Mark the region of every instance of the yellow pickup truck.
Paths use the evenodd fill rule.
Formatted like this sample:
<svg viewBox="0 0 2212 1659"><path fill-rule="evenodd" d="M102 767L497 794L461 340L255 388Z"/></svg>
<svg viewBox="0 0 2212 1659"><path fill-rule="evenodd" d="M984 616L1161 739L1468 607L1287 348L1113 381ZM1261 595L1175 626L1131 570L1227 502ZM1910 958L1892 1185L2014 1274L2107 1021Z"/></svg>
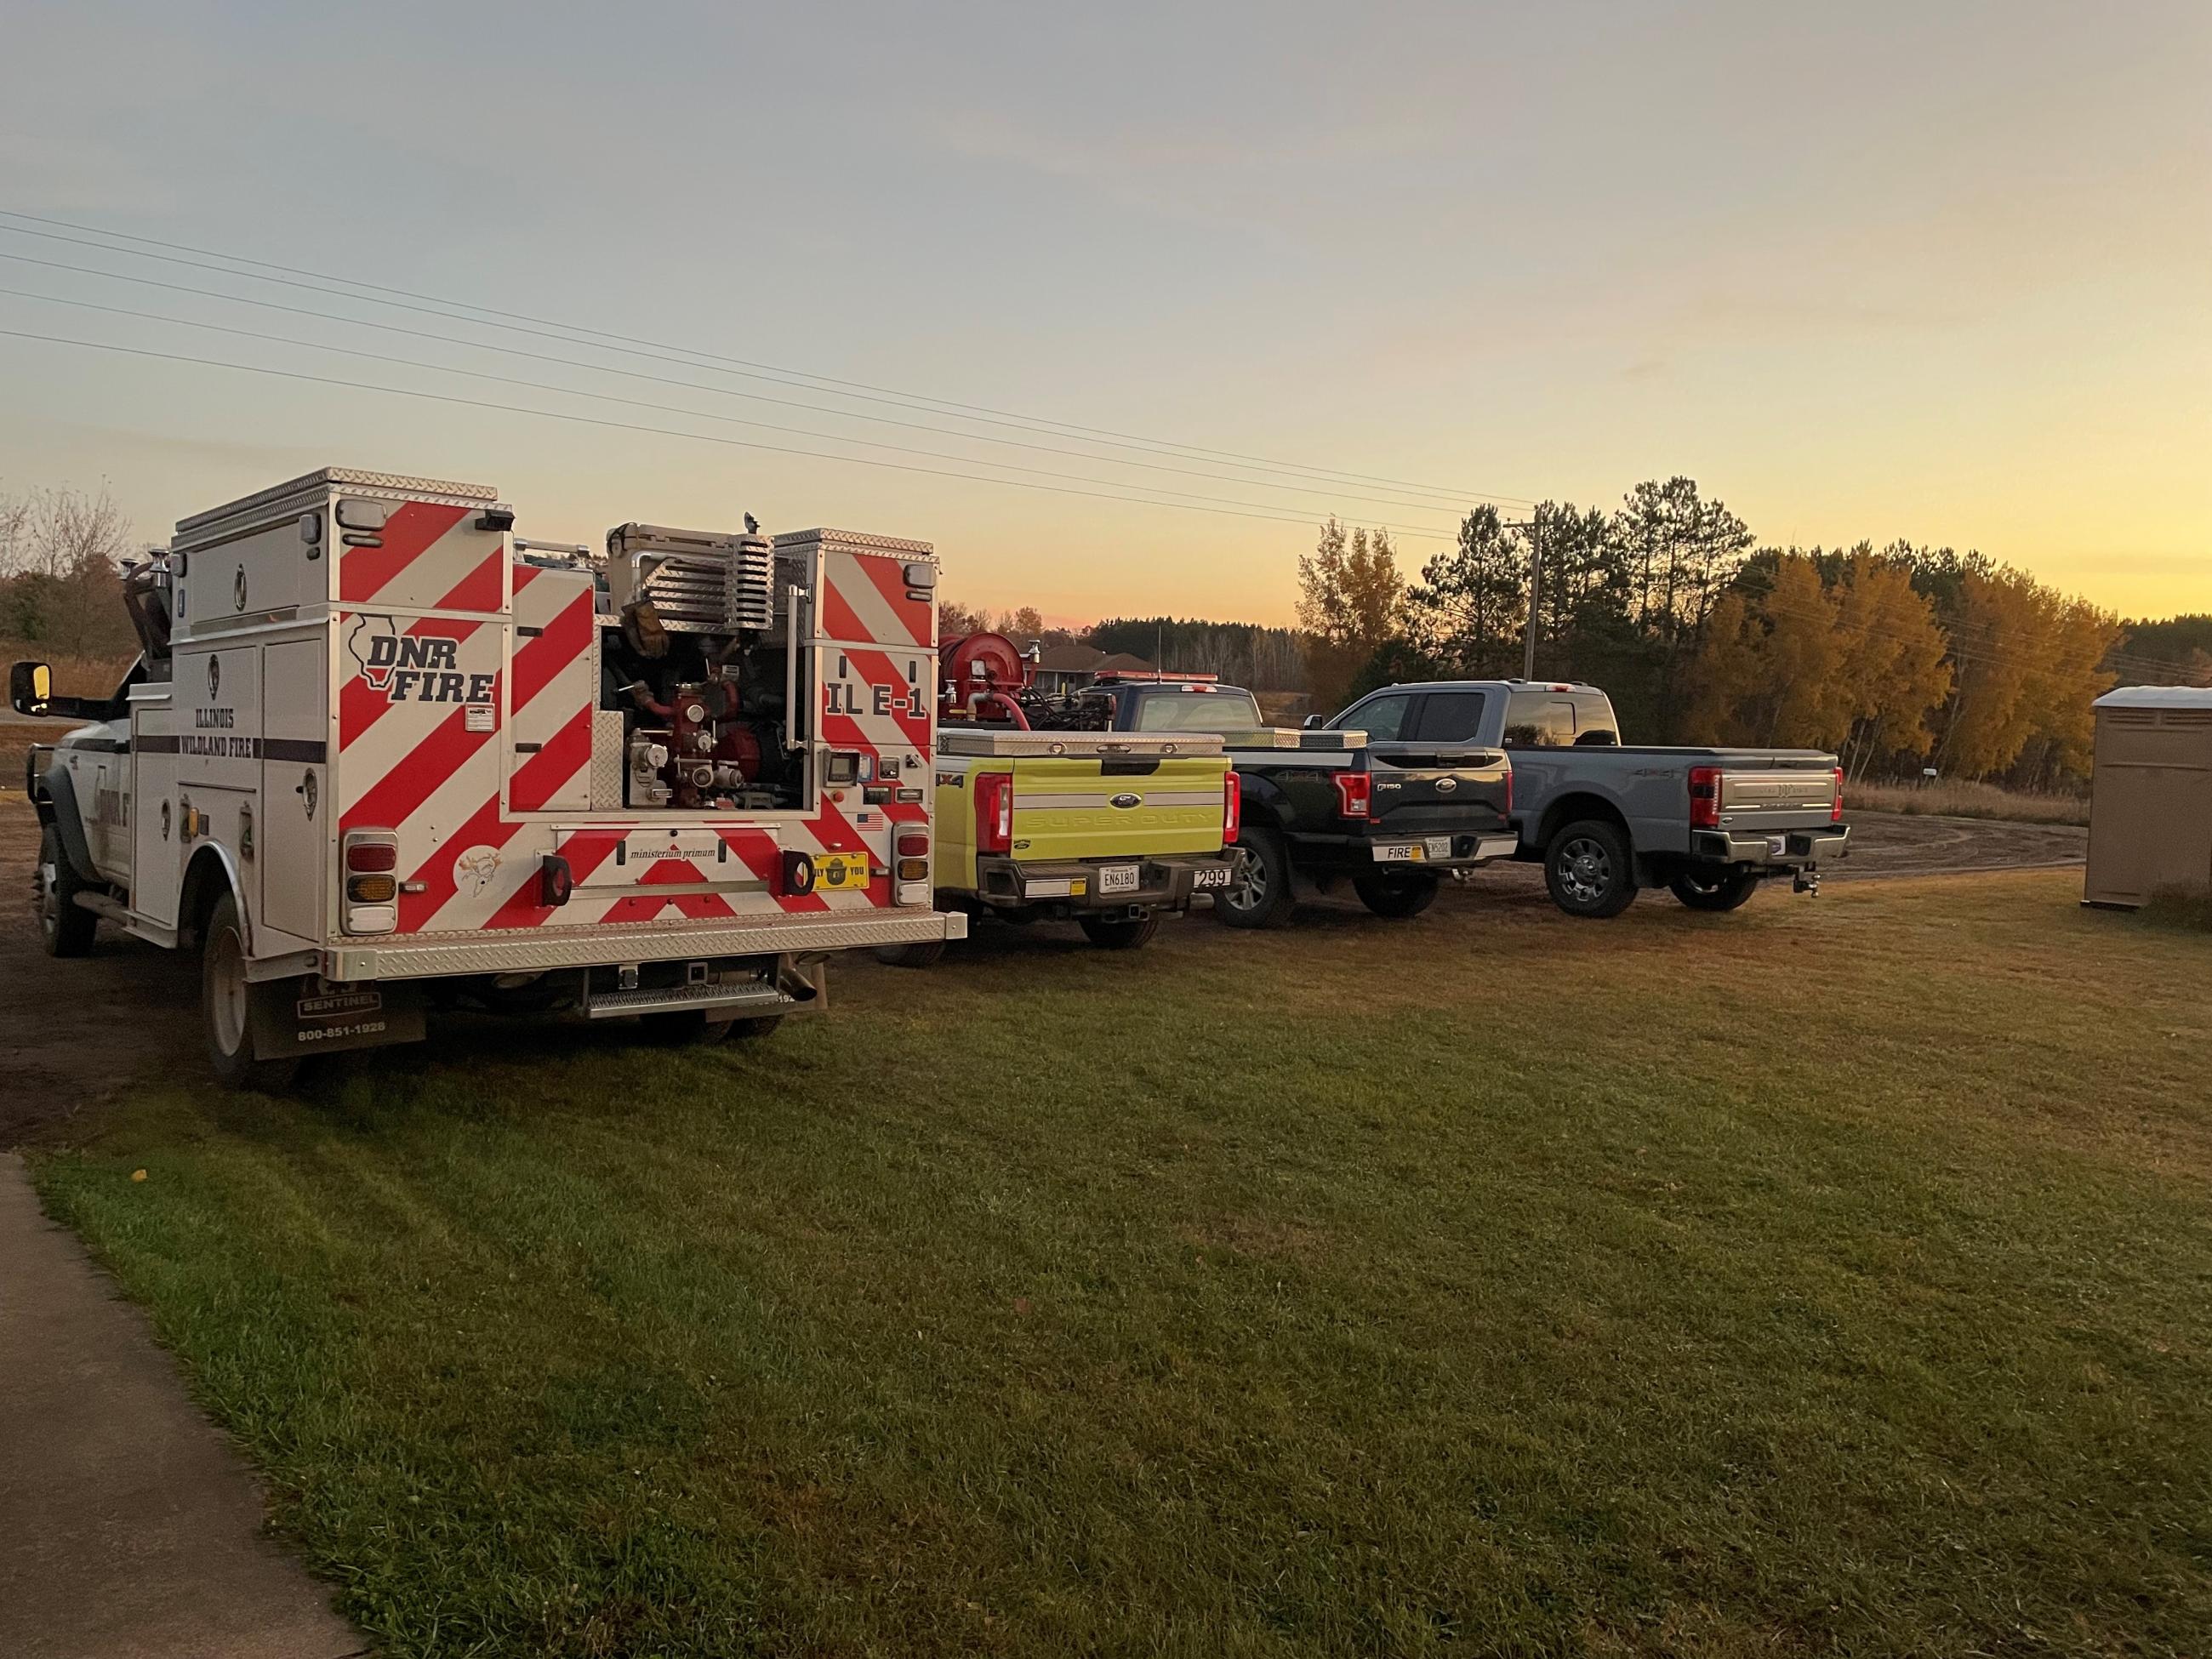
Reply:
<svg viewBox="0 0 2212 1659"><path fill-rule="evenodd" d="M1241 802L1239 782L1218 736L1204 733L1121 733L978 727L940 727L935 750L936 898L939 905L1018 923L1073 918L1094 943L1112 950L1139 947L1155 934L1161 914L1187 911L1195 894L1228 892L1243 878L1237 837ZM924 966L942 954L941 941L887 948L878 955L902 965Z"/></svg>

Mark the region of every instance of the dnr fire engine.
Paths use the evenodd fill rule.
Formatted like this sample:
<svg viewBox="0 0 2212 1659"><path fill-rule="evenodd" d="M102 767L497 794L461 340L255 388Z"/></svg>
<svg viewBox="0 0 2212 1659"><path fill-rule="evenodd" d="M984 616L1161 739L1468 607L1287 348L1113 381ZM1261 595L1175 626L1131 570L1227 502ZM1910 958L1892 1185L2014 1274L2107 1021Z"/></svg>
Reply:
<svg viewBox="0 0 2212 1659"><path fill-rule="evenodd" d="M31 756L29 788L44 826L37 900L49 951L83 954L101 918L162 947L200 947L207 1043L216 1071L229 1082L279 1085L303 1055L420 1038L429 1005L644 1018L672 1039L760 1034L818 992L811 966L842 949L935 943L964 934L965 919L933 908L931 845L937 562L927 544L819 530L775 537L627 524L609 533L605 555L516 538L514 513L488 487L331 468L182 520L169 549L127 573L125 595L144 651L112 700L57 697L45 664L16 664L9 688L17 711L92 721Z"/></svg>

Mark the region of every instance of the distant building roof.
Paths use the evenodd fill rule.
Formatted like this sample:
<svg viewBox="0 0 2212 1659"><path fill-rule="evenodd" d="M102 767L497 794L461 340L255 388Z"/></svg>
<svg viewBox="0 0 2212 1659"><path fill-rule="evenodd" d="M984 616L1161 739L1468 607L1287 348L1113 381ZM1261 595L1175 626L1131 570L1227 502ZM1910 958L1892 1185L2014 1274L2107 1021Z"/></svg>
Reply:
<svg viewBox="0 0 2212 1659"><path fill-rule="evenodd" d="M2174 686L2136 686L2118 688L2096 699L2094 706L2146 708L2212 708L2212 689Z"/></svg>
<svg viewBox="0 0 2212 1659"><path fill-rule="evenodd" d="M1094 666L1096 672L1154 672L1154 665L1149 660L1128 653L1117 653L1101 656Z"/></svg>
<svg viewBox="0 0 2212 1659"><path fill-rule="evenodd" d="M1127 653L1107 653L1079 642L1042 643L1037 663L1039 672L1067 674L1091 674L1109 671L1150 671L1152 665L1145 659ZM1033 637L1016 637L1014 643L1025 653L1040 642Z"/></svg>
<svg viewBox="0 0 2212 1659"><path fill-rule="evenodd" d="M1092 672L1103 659L1103 654L1092 647L1076 642L1046 644L1042 648L1038 665L1041 669L1050 672ZM1025 648L1030 642L1023 642Z"/></svg>

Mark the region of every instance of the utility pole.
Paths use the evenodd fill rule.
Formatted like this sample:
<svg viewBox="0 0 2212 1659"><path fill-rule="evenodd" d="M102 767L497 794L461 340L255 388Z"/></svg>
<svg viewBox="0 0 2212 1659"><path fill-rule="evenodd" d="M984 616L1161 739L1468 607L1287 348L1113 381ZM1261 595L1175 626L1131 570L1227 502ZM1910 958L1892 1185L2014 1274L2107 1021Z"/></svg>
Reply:
<svg viewBox="0 0 2212 1659"><path fill-rule="evenodd" d="M1541 572L1540 518L1533 513L1525 526L1530 533L1530 568L1528 607L1524 633L1523 680L1534 679Z"/></svg>

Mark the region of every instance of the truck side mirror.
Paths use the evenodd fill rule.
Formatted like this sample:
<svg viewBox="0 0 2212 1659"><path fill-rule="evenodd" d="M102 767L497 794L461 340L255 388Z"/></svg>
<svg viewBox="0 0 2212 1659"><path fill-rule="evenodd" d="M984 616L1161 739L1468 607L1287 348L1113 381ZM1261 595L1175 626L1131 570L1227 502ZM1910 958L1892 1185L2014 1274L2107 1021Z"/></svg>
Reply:
<svg viewBox="0 0 2212 1659"><path fill-rule="evenodd" d="M1306 716L1303 723L1302 729L1316 730L1322 728L1323 717L1316 713Z"/></svg>
<svg viewBox="0 0 2212 1659"><path fill-rule="evenodd" d="M52 697L52 676L50 665L43 661L18 661L12 665L9 676L9 698L15 712L27 717L42 717L49 713Z"/></svg>

